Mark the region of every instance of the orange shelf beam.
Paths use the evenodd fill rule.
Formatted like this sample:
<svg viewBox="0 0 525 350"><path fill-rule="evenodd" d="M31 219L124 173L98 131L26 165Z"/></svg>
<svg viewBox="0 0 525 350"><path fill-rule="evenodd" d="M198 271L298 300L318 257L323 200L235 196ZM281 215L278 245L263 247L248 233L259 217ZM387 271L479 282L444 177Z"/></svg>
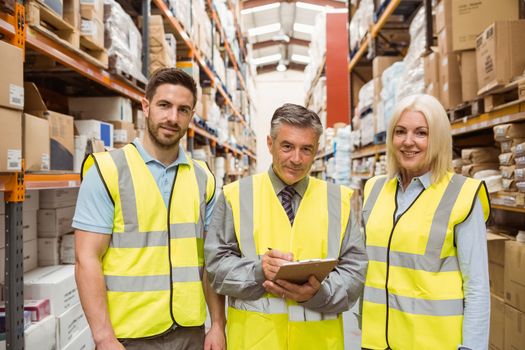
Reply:
<svg viewBox="0 0 525 350"><path fill-rule="evenodd" d="M62 64L76 71L82 75L106 87L122 94L137 102L141 102L144 92L112 76L109 72L91 63L84 60L80 55L73 51L66 48L58 43L27 27L26 40L29 47L43 54L52 58Z"/></svg>
<svg viewBox="0 0 525 350"><path fill-rule="evenodd" d="M388 19L399 5L402 0L391 0L391 1L379 19L377 23L372 26L370 31L370 35L366 37L364 41L361 45L358 51L351 60L348 66L348 71L351 72L355 67L365 52L368 48L371 39L375 38L379 33L386 23Z"/></svg>

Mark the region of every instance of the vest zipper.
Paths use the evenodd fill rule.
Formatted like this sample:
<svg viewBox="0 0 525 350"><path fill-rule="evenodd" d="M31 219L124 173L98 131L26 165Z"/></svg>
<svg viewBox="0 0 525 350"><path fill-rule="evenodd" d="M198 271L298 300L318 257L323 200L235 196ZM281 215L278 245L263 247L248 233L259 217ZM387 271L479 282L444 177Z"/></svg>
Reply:
<svg viewBox="0 0 525 350"><path fill-rule="evenodd" d="M172 326L170 326L170 330L176 323L173 313L173 273L171 255L171 237L170 220L171 206L174 189L178 173L178 165L175 169L175 173L171 191L170 194L169 201L167 207L167 221L168 243L167 241L168 247L168 254L170 274L170 303L169 307L171 318L173 322Z"/></svg>
<svg viewBox="0 0 525 350"><path fill-rule="evenodd" d="M386 262L387 266L386 273L385 285L386 299L386 311L385 334L385 338L387 345L387 350L392 350L389 343L388 339L389 313L389 300L388 296L389 294L388 285L389 279L390 257L390 249L394 231L397 224L401 218L413 205L423 193L425 189L422 190L405 211L398 216L396 221L396 215L398 208L398 204L397 197L399 189L399 184L400 183L396 182L395 201L395 209L393 215L393 226L390 233L387 249L387 253Z"/></svg>

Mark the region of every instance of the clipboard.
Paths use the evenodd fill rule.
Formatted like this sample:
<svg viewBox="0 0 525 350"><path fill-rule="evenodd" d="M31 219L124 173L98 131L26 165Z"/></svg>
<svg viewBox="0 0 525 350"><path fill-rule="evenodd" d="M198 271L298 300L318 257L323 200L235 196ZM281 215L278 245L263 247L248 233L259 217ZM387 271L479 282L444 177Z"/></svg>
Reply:
<svg viewBox="0 0 525 350"><path fill-rule="evenodd" d="M298 284L303 284L307 282L310 275L314 275L319 282L322 282L338 263L338 259L313 259L309 260L304 260L287 263L281 266L274 277L274 281L279 279Z"/></svg>

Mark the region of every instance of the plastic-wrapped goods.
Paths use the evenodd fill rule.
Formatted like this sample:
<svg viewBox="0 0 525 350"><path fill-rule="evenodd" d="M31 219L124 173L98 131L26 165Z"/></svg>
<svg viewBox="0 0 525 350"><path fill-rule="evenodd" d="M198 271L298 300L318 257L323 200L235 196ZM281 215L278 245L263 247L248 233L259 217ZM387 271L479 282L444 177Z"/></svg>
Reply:
<svg viewBox="0 0 525 350"><path fill-rule="evenodd" d="M403 61L405 62L404 71L401 78L403 82L397 91L396 99L400 100L404 97L415 94L424 93L425 89L424 78L424 64L423 59L421 56L425 50L426 35L425 16L425 8L421 7L410 24L409 30L411 41L406 55Z"/></svg>
<svg viewBox="0 0 525 350"><path fill-rule="evenodd" d="M326 16L324 12L321 12L316 15L315 19L314 28L311 35L311 39L309 49L310 63L306 66L304 71L305 73L305 91L307 92L310 88L315 77L321 65L326 52Z"/></svg>
<svg viewBox="0 0 525 350"><path fill-rule="evenodd" d="M191 18L192 20L191 11L191 1L169 0L169 6L171 11L177 19L183 26L186 32L189 33L191 28Z"/></svg>
<svg viewBox="0 0 525 350"><path fill-rule="evenodd" d="M372 107L374 100L374 81L373 79L368 82L362 86L359 92L358 112L362 118L366 113Z"/></svg>
<svg viewBox="0 0 525 350"><path fill-rule="evenodd" d="M487 186L488 193L494 193L500 191L504 189L504 179L502 179L502 175L496 170L482 170L473 175L475 179L483 180Z"/></svg>
<svg viewBox="0 0 525 350"><path fill-rule="evenodd" d="M361 118L361 128L360 126L361 134L361 146L365 146L370 144L373 143L374 139L374 122L373 113L368 113L367 115Z"/></svg>
<svg viewBox="0 0 525 350"><path fill-rule="evenodd" d="M510 165L512 166L500 166L500 171L503 178L511 179L515 177L515 165Z"/></svg>
<svg viewBox="0 0 525 350"><path fill-rule="evenodd" d="M396 92L401 84L405 83L401 80L405 65L405 61L400 61L394 63L383 72L381 79L383 87L381 91L381 98L383 102L382 119L383 119L384 123L384 130L388 129L388 124L392 116L395 107L397 102L396 96ZM378 118L379 121L381 118Z"/></svg>
<svg viewBox="0 0 525 350"><path fill-rule="evenodd" d="M525 142L519 144L515 147L514 152L515 156L518 157L525 156Z"/></svg>
<svg viewBox="0 0 525 350"><path fill-rule="evenodd" d="M118 72L126 73L141 81L147 81L142 72L142 38L139 31L130 17L115 0L105 0L104 5L105 44L109 57L109 63L110 67Z"/></svg>
<svg viewBox="0 0 525 350"><path fill-rule="evenodd" d="M457 158L452 160L452 165L454 172L458 174L462 174L462 167L468 164L461 158Z"/></svg>
<svg viewBox="0 0 525 350"><path fill-rule="evenodd" d="M511 123L505 124L497 125L493 127L494 135L494 139L499 142L505 141L517 138L523 137L525 134L525 123Z"/></svg>
<svg viewBox="0 0 525 350"><path fill-rule="evenodd" d="M352 148L351 141L351 130L350 126L345 126L347 127L339 128L335 137L335 170L334 179L336 183L343 185L350 185L351 169L351 152Z"/></svg>
<svg viewBox="0 0 525 350"><path fill-rule="evenodd" d="M352 51L359 47L362 40L373 24L374 6L374 0L361 0L358 8L352 17L349 27L350 46L350 50Z"/></svg>

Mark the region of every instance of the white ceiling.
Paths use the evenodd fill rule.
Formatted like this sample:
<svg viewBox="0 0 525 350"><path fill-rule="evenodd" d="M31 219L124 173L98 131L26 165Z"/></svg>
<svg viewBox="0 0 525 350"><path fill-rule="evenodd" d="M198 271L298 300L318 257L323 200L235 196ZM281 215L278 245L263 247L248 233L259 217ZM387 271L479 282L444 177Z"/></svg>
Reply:
<svg viewBox="0 0 525 350"><path fill-rule="evenodd" d="M327 6L334 7L346 7L346 1L336 0L303 0L303 3L317 5L317 9L304 8L301 3L297 4L297 1L288 0L284 1L246 0L241 2L241 9L254 9L261 5L269 5L273 8L241 14L241 25L243 33L248 40L251 56L255 59L272 55L280 54L284 63L293 69L304 69L304 64L291 59L293 54L297 55L308 56L308 46L310 39L310 34L294 30L294 24L314 25L316 15ZM280 23L281 29L270 33L249 36L249 29ZM259 72L265 71L263 66L275 66L277 61L257 66ZM274 7L279 2L280 6ZM290 40L284 40L287 36Z"/></svg>

